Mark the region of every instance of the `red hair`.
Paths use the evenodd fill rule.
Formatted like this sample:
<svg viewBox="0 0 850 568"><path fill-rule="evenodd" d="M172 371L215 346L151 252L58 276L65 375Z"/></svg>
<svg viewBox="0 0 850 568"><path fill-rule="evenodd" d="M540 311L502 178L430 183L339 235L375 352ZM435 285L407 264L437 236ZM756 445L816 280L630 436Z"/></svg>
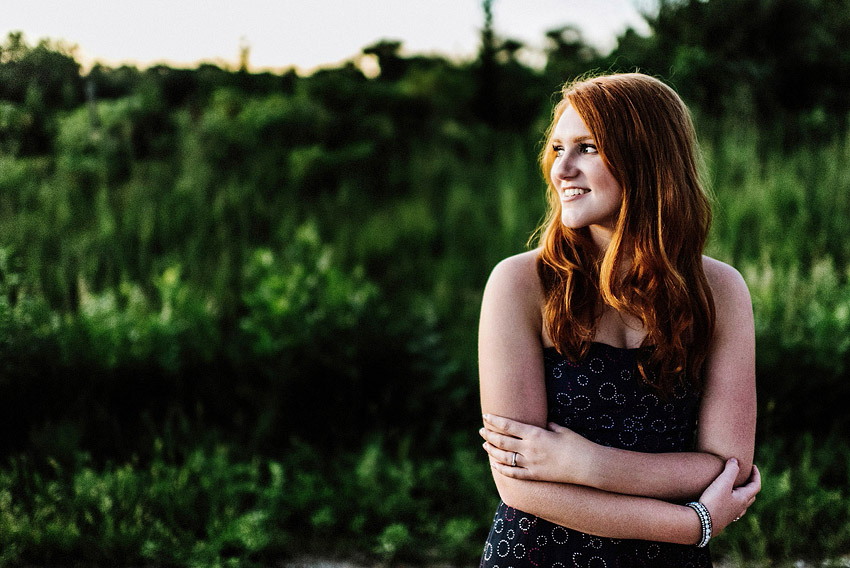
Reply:
<svg viewBox="0 0 850 568"><path fill-rule="evenodd" d="M547 140L539 161L548 186L548 213L541 233L538 269L545 295L544 316L548 332L559 352L573 360L584 357L594 336L594 328L605 304L638 318L648 332L641 346L653 346L639 357L639 369L644 381L669 394L678 382L687 381L701 389L703 368L714 329L715 309L711 291L703 269L702 254L710 224L710 203L700 181L699 155L693 124L688 110L677 94L661 81L639 73L595 77L565 85L546 136ZM602 161L623 189L623 197L612 239L601 256L591 241L587 228L571 229L561 224L561 202L549 175L555 158L551 138L555 124L569 105L573 107L593 137Z"/></svg>

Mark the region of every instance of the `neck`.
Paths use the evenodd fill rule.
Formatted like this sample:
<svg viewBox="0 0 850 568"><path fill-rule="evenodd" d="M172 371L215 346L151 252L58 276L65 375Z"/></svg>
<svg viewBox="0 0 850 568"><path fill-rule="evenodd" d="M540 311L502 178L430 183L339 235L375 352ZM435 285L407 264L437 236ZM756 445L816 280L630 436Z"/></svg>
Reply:
<svg viewBox="0 0 850 568"><path fill-rule="evenodd" d="M600 255L604 255L613 237L613 230L602 226L593 225L588 228L590 239L596 247Z"/></svg>

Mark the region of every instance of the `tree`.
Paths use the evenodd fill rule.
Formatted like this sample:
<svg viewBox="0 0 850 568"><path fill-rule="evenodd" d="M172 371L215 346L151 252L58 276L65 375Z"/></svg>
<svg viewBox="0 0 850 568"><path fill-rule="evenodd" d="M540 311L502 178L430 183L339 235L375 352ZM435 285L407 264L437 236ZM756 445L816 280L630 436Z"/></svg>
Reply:
<svg viewBox="0 0 850 568"><path fill-rule="evenodd" d="M32 89L37 89L40 99L47 108L56 109L70 109L83 101L83 87L80 72L80 64L74 59L74 49L60 43L43 39L34 48L27 45L21 32L11 32L0 49L0 99L24 104Z"/></svg>
<svg viewBox="0 0 850 568"><path fill-rule="evenodd" d="M665 77L672 82L686 99L709 112L740 111L741 104L753 107L756 117L764 123L793 119L804 125L814 116L820 115L843 121L850 110L850 0L661 0L658 14L646 16L653 34L643 38L630 30L621 37L607 63L615 68L630 70L636 68Z"/></svg>
<svg viewBox="0 0 850 568"><path fill-rule="evenodd" d="M4 102L9 120L0 120L4 125L4 132L0 133L0 141L7 151L27 155L48 153L53 129L53 115L56 110L66 110L77 106L83 99L83 85L79 70L80 66L74 58L73 49L59 43L42 40L33 48L25 42L22 32L11 32L0 48L0 105ZM14 144L9 141L10 135L15 138Z"/></svg>
<svg viewBox="0 0 850 568"><path fill-rule="evenodd" d="M394 40L381 40L363 49L362 53L366 55L373 55L377 57L380 70L380 78L389 81L394 81L399 79L404 73L406 68L404 60L399 53L401 48L402 42Z"/></svg>
<svg viewBox="0 0 850 568"><path fill-rule="evenodd" d="M546 32L547 43L546 54L547 58L546 67L546 72L560 83L574 78L592 69L599 60L599 54L595 48L587 44L579 28L573 25L567 25Z"/></svg>

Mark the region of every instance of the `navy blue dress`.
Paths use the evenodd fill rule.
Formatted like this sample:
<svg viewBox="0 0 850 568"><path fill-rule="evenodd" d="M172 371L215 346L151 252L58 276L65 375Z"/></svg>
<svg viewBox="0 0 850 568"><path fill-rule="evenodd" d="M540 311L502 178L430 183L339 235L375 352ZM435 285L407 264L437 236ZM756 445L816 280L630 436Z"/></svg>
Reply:
<svg viewBox="0 0 850 568"><path fill-rule="evenodd" d="M599 444L643 452L676 452L693 450L700 393L678 386L672 396L665 398L642 381L636 361L640 349L623 349L600 343L592 343L586 358L573 364L552 348L543 349L549 421L558 423ZM596 537L558 525L506 505L502 502L498 507L479 565L488 568L529 567L578 568L634 568L641 567L664 568L711 567L712 563L708 548L657 542Z"/></svg>

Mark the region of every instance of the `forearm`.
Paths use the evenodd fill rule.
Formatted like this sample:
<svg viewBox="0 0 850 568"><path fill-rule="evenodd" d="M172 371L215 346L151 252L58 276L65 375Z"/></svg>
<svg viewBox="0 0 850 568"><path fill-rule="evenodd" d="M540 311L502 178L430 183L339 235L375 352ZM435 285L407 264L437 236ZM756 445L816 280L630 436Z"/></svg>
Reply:
<svg viewBox="0 0 850 568"><path fill-rule="evenodd" d="M700 524L697 515L688 507L649 498L611 493L584 486L546 482L511 479L494 471L494 476L501 498L508 505L560 525L589 534L611 538L648 540L691 545L699 541L701 534Z"/></svg>
<svg viewBox="0 0 850 568"><path fill-rule="evenodd" d="M696 499L724 468L725 458L710 453L700 452L660 453L644 453L597 445L588 458L588 466L579 482L584 485L609 492L648 497L665 500L682 501ZM744 463L741 457L735 456L743 465L742 470L749 471L751 464Z"/></svg>
<svg viewBox="0 0 850 568"><path fill-rule="evenodd" d="M735 457L741 465L741 471L751 471L752 451L745 448L717 448L715 452L700 446L697 451L656 453L640 452L605 446L594 442L565 427L551 423L544 429L499 416L484 414L485 427L478 432L488 441L483 445L493 460L493 467L506 477L586 486L613 493L648 497L670 501L692 500L703 492L722 470L727 459ZM520 459L513 464L514 454ZM747 479L738 479L738 484Z"/></svg>

